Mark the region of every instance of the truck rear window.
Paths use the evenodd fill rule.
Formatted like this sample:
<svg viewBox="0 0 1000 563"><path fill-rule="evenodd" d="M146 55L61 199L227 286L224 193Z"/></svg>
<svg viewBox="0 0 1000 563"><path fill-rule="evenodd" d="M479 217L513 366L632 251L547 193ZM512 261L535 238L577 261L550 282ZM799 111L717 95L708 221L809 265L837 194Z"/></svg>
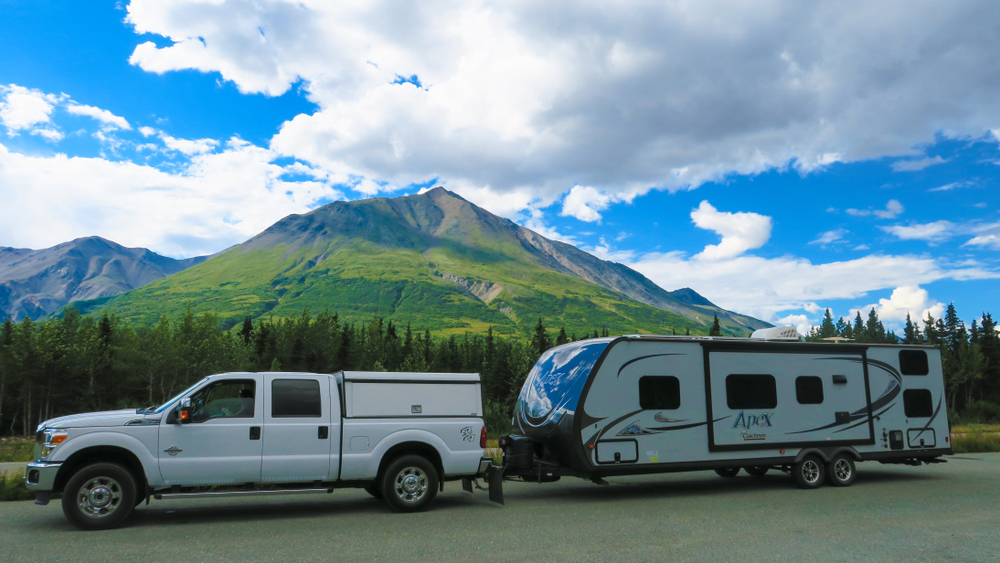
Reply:
<svg viewBox="0 0 1000 563"><path fill-rule="evenodd" d="M304 380L294 379L277 379L272 382L272 418L287 417L322 417L322 404L319 381L310 379Z"/></svg>

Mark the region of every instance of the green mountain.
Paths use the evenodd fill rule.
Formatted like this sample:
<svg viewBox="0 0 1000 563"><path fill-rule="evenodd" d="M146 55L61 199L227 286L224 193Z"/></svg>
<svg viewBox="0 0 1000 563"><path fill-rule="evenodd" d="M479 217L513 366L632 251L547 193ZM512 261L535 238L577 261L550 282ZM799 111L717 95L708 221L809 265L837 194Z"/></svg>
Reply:
<svg viewBox="0 0 1000 563"><path fill-rule="evenodd" d="M213 312L229 326L249 317L299 315L304 310L338 312L343 320L364 322L377 315L441 334L484 331L490 326L501 333L528 334L541 317L548 329L563 327L571 334L583 335L606 326L612 333L707 333L715 314L719 315L724 333L746 335L749 330L771 325L755 319L720 309L690 289L680 290L676 297L624 265L599 259L568 244L553 241L476 206L441 187L419 195L331 203L306 214L288 216L255 237L200 264L123 294L75 304L84 312L110 311L128 322L154 324L161 315L178 318L189 304L195 312Z"/></svg>

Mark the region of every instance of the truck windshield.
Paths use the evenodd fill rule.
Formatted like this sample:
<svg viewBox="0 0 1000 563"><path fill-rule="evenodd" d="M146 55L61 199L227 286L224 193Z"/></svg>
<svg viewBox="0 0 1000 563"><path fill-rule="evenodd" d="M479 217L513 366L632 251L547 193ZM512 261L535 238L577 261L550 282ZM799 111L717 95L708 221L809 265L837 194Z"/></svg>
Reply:
<svg viewBox="0 0 1000 563"><path fill-rule="evenodd" d="M152 413L160 413L166 409L170 405L203 383L206 379L202 379L189 387L183 391L173 397L152 411Z"/></svg>
<svg viewBox="0 0 1000 563"><path fill-rule="evenodd" d="M517 411L528 424L535 426L548 422L555 423L566 413L575 412L584 385L593 367L611 339L596 340L592 339L568 344L550 350L544 353L529 373L519 397Z"/></svg>

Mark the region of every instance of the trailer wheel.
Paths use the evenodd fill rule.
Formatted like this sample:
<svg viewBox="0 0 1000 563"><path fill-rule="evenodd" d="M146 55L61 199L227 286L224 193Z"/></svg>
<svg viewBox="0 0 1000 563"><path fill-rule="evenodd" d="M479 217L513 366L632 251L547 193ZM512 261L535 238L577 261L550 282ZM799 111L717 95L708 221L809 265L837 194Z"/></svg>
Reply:
<svg viewBox="0 0 1000 563"><path fill-rule="evenodd" d="M737 476L741 468L724 468L716 469L715 472L721 477L729 478L733 478Z"/></svg>
<svg viewBox="0 0 1000 563"><path fill-rule="evenodd" d="M373 482L365 486L364 489L368 494L377 499L382 499L383 497L381 490L378 484Z"/></svg>
<svg viewBox="0 0 1000 563"><path fill-rule="evenodd" d="M825 476L825 466L817 455L808 455L793 466L793 475L797 485L801 488L806 489L814 489L820 487L823 483Z"/></svg>
<svg viewBox="0 0 1000 563"><path fill-rule="evenodd" d="M769 471L769 467L765 466L751 466L743 468L748 474L757 477L763 477Z"/></svg>
<svg viewBox="0 0 1000 563"><path fill-rule="evenodd" d="M416 512L424 510L433 502L438 490L438 477L436 469L426 458L418 455L405 455L390 463L381 479L381 493L386 501L393 510L400 512Z"/></svg>
<svg viewBox="0 0 1000 563"><path fill-rule="evenodd" d="M827 479L831 485L843 487L850 486L856 478L855 463L851 456L845 453L841 453L834 457L827 467Z"/></svg>
<svg viewBox="0 0 1000 563"><path fill-rule="evenodd" d="M113 463L95 463L81 468L69 479L63 492L62 507L65 515L69 521L79 528L85 530L98 530L114 528L130 514L136 504L136 486L135 479L129 471L120 465Z"/></svg>

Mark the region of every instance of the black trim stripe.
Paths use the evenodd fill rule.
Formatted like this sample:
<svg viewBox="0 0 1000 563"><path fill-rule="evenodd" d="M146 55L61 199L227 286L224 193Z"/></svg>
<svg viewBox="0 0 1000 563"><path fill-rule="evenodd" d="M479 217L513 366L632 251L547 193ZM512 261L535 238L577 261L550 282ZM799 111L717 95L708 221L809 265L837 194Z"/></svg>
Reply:
<svg viewBox="0 0 1000 563"><path fill-rule="evenodd" d="M668 353L666 354L657 354L645 356L638 357L631 360L622 364L619 369L616 377L620 378L621 373L625 368L634 363L645 359L657 357L685 355L685 354Z"/></svg>

